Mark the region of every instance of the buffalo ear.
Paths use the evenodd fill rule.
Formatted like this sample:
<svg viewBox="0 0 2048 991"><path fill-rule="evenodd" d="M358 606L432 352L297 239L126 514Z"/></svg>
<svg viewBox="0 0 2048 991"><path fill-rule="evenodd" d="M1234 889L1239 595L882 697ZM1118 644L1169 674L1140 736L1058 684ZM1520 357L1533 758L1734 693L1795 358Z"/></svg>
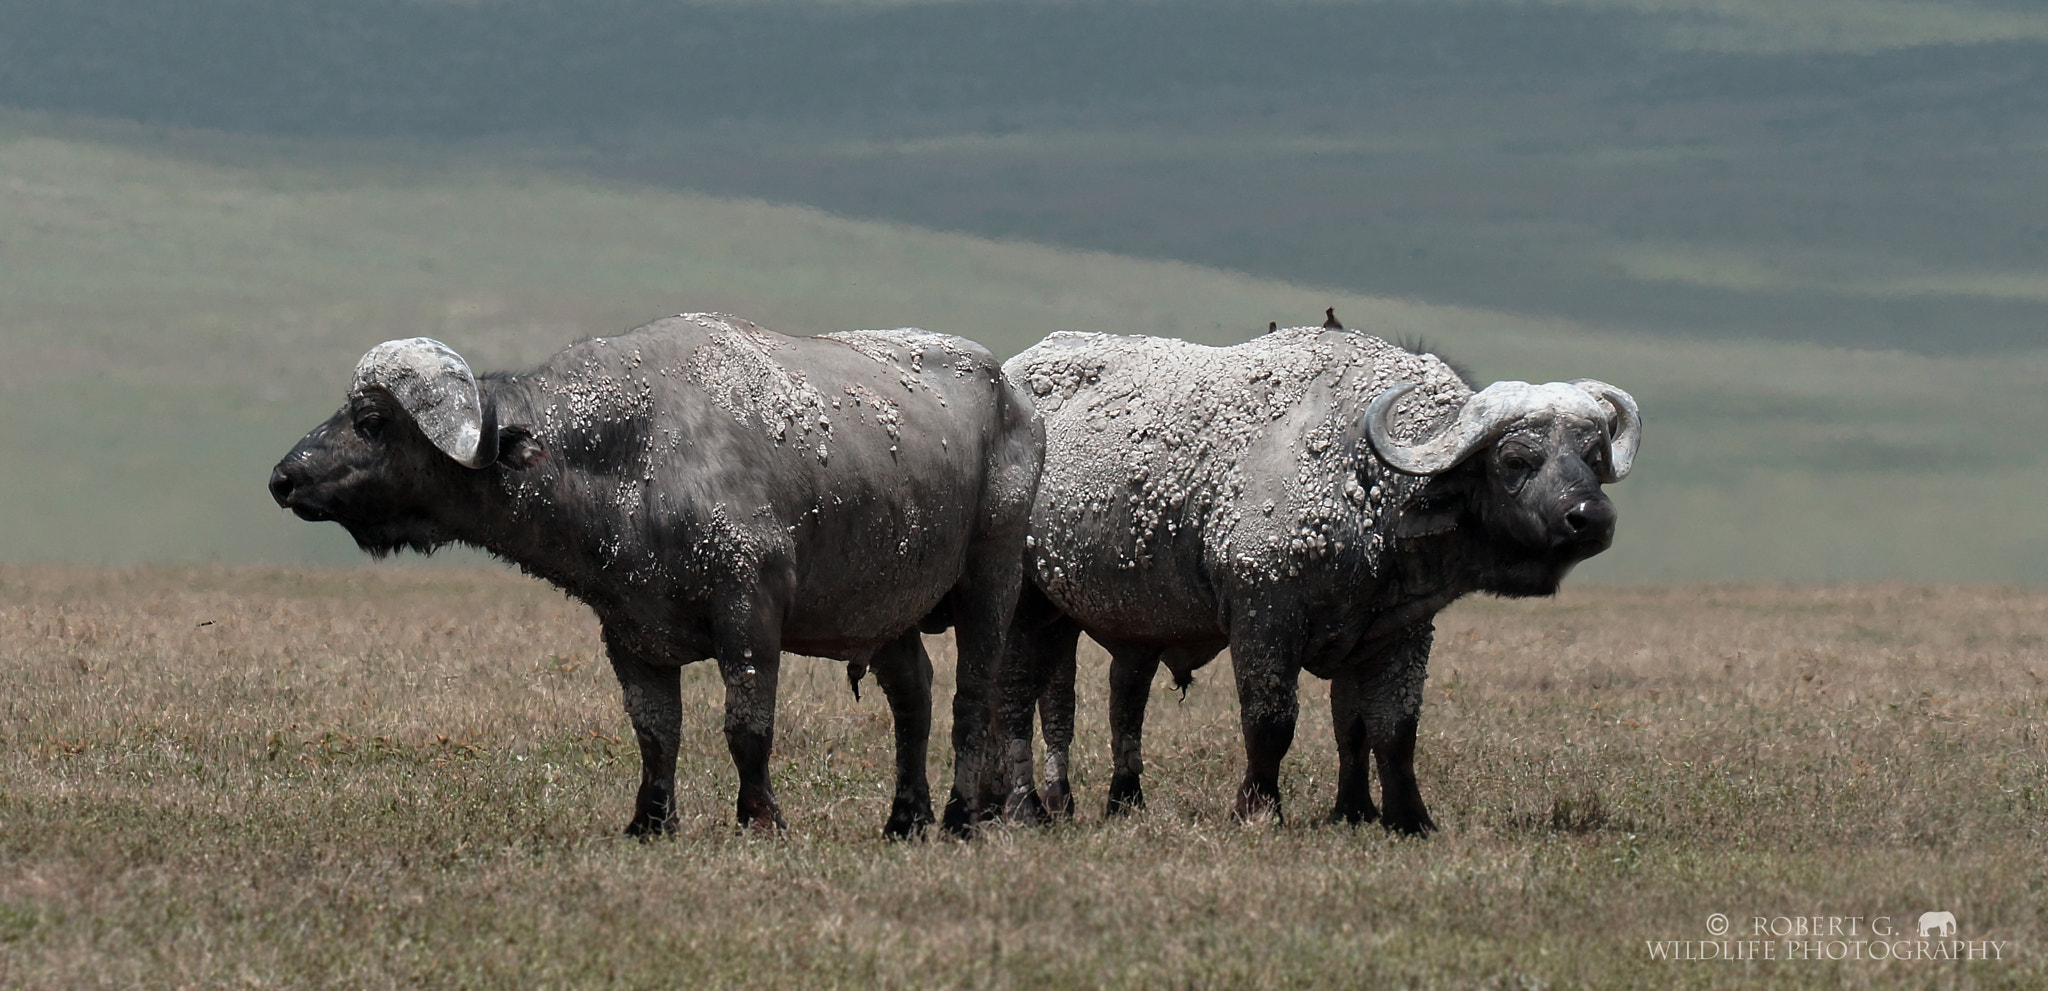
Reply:
<svg viewBox="0 0 2048 991"><path fill-rule="evenodd" d="M1472 461L1468 461L1433 478L1399 510L1393 522L1393 535L1398 539L1413 539L1446 533L1456 528L1464 514L1470 493L1478 480Z"/></svg>
<svg viewBox="0 0 2048 991"><path fill-rule="evenodd" d="M498 432L499 448L497 463L513 470L525 470L547 457L547 449L530 428L515 425L502 427Z"/></svg>
<svg viewBox="0 0 2048 991"><path fill-rule="evenodd" d="M1395 523L1393 534L1399 539L1414 539L1446 533L1455 529L1461 514L1457 506L1430 506L1419 504L1412 504L1401 512Z"/></svg>

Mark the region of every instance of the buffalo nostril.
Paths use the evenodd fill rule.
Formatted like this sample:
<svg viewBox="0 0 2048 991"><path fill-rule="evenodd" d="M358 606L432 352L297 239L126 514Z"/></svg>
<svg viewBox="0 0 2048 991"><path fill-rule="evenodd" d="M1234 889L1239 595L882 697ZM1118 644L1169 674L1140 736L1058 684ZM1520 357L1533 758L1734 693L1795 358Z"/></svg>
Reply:
<svg viewBox="0 0 2048 991"><path fill-rule="evenodd" d="M280 465L274 469L269 481L268 488L274 499L281 507L290 508L290 498L294 489L294 481Z"/></svg>
<svg viewBox="0 0 2048 991"><path fill-rule="evenodd" d="M1612 532L1615 516L1612 503L1602 499L1582 501L1566 512L1564 519L1573 535L1581 537L1599 537Z"/></svg>

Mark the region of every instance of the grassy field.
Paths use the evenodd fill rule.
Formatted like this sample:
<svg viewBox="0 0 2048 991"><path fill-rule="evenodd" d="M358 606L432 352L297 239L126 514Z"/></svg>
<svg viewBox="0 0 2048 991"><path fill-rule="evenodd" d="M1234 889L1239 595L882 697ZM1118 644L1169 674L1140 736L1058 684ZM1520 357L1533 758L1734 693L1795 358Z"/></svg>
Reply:
<svg viewBox="0 0 2048 991"><path fill-rule="evenodd" d="M1321 683L1305 682L1304 722L1283 779L1288 821L1245 827L1226 818L1240 759L1233 694L1221 670L1207 670L1182 702L1160 687L1148 733L1150 811L1116 823L1099 818L1107 771L1102 654L1085 651L1076 781L1085 794L1079 822L1044 831L998 829L975 843L885 844L889 726L879 697L855 702L832 663L795 659L786 670L774 779L792 828L780 839L735 836L714 671L688 671L679 837L647 845L622 839L638 762L590 616L550 590L498 571L0 567L0 949L0 984L12 987L924 987L2039 987L2048 977L2047 593L1988 586L1571 588L1556 602L1467 601L1443 617L1426 704L1418 770L1442 833L1422 843L1322 824L1335 770ZM1645 941L1708 940L1714 912L1746 936L1757 918L1884 917L1898 930L1926 910L1953 911L1961 940L2001 942L1997 961L1655 961Z"/></svg>

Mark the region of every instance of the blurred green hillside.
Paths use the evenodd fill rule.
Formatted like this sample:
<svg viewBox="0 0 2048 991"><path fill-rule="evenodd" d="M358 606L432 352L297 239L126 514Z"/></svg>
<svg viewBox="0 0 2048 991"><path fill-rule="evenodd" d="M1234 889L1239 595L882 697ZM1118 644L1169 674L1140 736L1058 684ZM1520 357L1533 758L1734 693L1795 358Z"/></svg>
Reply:
<svg viewBox="0 0 2048 991"><path fill-rule="evenodd" d="M1947 356L1780 341L1593 330L1579 323L1315 288L1178 262L1145 260L836 217L811 208L701 195L509 153L404 140L258 137L13 113L0 116L0 463L0 560L347 562L358 556L338 527L301 523L271 506L263 487L269 465L339 402L355 358L376 341L421 333L447 340L483 369L531 364L573 339L689 309L732 310L789 333L907 324L968 335L1007 355L1055 329L1090 329L1233 343L1275 321L1312 324L1329 304L1351 325L1392 337L1421 337L1487 379L1597 376L1634 391L1646 411L1646 441L1636 474L1613 489L1623 515L1616 549L1584 567L1585 580L2048 580L2048 518L2037 502L2048 476L2037 425L2048 420L2048 352L2023 347Z"/></svg>
<svg viewBox="0 0 2048 991"><path fill-rule="evenodd" d="M1274 0L939 0L107 0L0 0L0 105L34 112L315 141L467 142L549 171L706 194L804 204L847 217L1223 268L1288 281L1675 336L1779 339L1940 354L2015 352L2048 345L2048 12L2018 0Z"/></svg>

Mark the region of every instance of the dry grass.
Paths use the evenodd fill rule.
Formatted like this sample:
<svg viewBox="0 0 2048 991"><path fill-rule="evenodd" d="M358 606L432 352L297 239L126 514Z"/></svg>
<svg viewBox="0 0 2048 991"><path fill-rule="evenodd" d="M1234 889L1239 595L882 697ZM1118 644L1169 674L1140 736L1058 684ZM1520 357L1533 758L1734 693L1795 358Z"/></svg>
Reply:
<svg viewBox="0 0 2048 991"><path fill-rule="evenodd" d="M785 839L740 838L728 826L732 785L709 666L688 672L680 838L647 846L621 839L638 762L587 612L537 584L489 571L0 568L0 985L30 987L1266 986L2041 986L2048 978L2048 690L2048 591L1956 587L1575 589L1553 602L1467 602L1442 621L1418 767L1443 834L1421 843L1322 825L1335 770L1320 682L1304 681L1304 722L1283 783L1291 819L1281 826L1238 827L1225 818L1240 759L1227 667L1208 668L1183 703L1162 687L1154 701L1147 814L1116 823L1098 818L1107 769L1100 652L1085 653L1077 783L1086 792L1081 822L1046 831L997 831L978 843L884 844L889 730L881 699L848 697L835 664L794 659L786 673L776 782L792 828ZM2007 941L2000 962L1651 962L1644 940L1707 940L1706 916L1902 916L1953 910L1963 939Z"/></svg>

